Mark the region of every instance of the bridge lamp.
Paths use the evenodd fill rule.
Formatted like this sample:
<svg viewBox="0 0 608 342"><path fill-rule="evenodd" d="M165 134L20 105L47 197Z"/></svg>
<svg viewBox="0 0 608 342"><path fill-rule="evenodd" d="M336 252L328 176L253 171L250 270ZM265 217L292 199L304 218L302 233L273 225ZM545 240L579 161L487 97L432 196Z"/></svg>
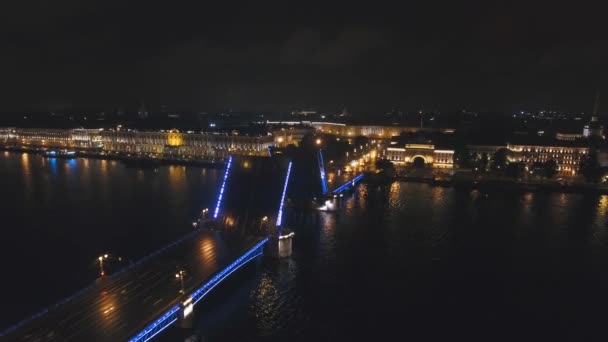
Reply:
<svg viewBox="0 0 608 342"><path fill-rule="evenodd" d="M316 143L317 145L321 145L322 141L321 139L316 139Z"/></svg>
<svg viewBox="0 0 608 342"><path fill-rule="evenodd" d="M103 266L103 261L108 258L108 255L106 254L102 255L101 254L98 258L100 270L100 276L104 276L105 275L104 264Z"/></svg>
<svg viewBox="0 0 608 342"><path fill-rule="evenodd" d="M176 275L174 276L180 280L180 289L179 293L181 294L183 294L185 293L184 286L184 281L185 271L183 270L179 270L178 273L174 274Z"/></svg>
<svg viewBox="0 0 608 342"><path fill-rule="evenodd" d="M262 230L262 225L266 223L268 220L268 216L263 216L261 220L260 223L258 230L262 231L260 230Z"/></svg>

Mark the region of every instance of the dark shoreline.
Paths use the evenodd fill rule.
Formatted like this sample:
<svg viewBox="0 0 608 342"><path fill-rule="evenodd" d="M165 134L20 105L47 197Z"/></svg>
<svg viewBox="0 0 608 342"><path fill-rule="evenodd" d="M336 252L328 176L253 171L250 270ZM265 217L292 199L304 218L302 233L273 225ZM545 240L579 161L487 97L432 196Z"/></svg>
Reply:
<svg viewBox="0 0 608 342"><path fill-rule="evenodd" d="M104 154L88 151L75 150L77 154L72 158L86 158L104 160L115 160L122 161L126 166L133 167L154 167L166 165L200 166L211 168L221 168L225 166L225 162L222 160L196 160L188 159L166 158L153 158L142 156L135 157L124 154L113 153L111 154ZM9 146L0 146L0 150L4 151L24 153L30 153L48 157L44 155L45 150L38 148L33 148ZM71 159L64 156L57 156L58 159Z"/></svg>
<svg viewBox="0 0 608 342"><path fill-rule="evenodd" d="M496 191L531 193L539 192L552 193L575 193L599 195L608 194L608 187L604 188L596 184L584 183L577 183L563 184L555 182L519 182L515 180L477 179L473 180L465 179L441 178L421 177L404 177L402 176L391 179L381 180L368 180L368 183L375 185L385 184L389 184L395 181L409 183L424 183L431 186L446 187L467 190Z"/></svg>

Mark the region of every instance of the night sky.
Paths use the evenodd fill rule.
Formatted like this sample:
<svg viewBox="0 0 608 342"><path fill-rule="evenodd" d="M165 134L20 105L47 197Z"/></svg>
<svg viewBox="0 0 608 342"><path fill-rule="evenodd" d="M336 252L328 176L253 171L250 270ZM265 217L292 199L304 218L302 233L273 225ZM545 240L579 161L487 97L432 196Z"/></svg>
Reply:
<svg viewBox="0 0 608 342"><path fill-rule="evenodd" d="M285 1L273 4L254 1L244 4L222 0L212 5L202 1L196 3L140 1L5 1L0 6L0 75L2 110L57 109L81 107L102 107L135 106L142 101L151 107L165 104L173 108L188 110L284 110L295 106L339 112L345 106L351 111L384 112L391 109L412 110L419 108L446 110L461 108L486 111L550 105L567 109L590 111L596 90L607 90L608 40L594 40L607 29L600 10L589 8L579 12L572 3L562 8L557 3L529 4L461 2L447 6L441 2L425 1L421 5L405 1L390 6L374 0L357 6L353 2L337 4Z"/></svg>

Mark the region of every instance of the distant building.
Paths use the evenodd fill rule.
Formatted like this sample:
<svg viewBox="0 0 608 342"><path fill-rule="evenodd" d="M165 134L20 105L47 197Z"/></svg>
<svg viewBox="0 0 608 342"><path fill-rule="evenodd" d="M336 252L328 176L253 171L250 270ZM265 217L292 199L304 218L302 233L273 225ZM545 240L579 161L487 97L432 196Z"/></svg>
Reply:
<svg viewBox="0 0 608 342"><path fill-rule="evenodd" d="M317 115L317 111L311 110L295 110L291 112L292 117L293 116L305 116L303 117Z"/></svg>
<svg viewBox="0 0 608 342"><path fill-rule="evenodd" d="M439 149L433 144L406 144L402 147L387 147L385 153L386 158L394 163L394 164L404 166L416 166L436 168L447 169L453 169L453 161L454 149Z"/></svg>
<svg viewBox="0 0 608 342"><path fill-rule="evenodd" d="M268 149L275 144L273 135L263 136L239 136L215 133L185 133L174 130L166 132L140 132L128 130L72 129L50 129L0 128L0 144L7 146L19 146L44 149L55 148L70 148L80 150L93 150L98 152L143 154L158 155L173 155L177 156L199 158L222 159L231 154L242 155L268 155Z"/></svg>
<svg viewBox="0 0 608 342"><path fill-rule="evenodd" d="M365 125L350 125L342 123L322 122L311 122L311 126L323 133L331 134L343 137L348 137L365 136L370 138L383 139L389 139L394 136L398 136L402 133L429 132L454 133L455 129L453 128L431 128L429 127L423 128L415 126Z"/></svg>

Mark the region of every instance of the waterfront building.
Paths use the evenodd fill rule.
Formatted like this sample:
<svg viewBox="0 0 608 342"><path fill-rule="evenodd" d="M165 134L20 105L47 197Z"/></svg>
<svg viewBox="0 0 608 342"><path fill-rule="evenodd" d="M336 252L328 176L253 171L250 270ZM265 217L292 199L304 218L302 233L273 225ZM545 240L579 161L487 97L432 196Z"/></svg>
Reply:
<svg viewBox="0 0 608 342"><path fill-rule="evenodd" d="M435 128L411 126L383 125L353 125L341 123L323 122L311 122L311 126L322 133L331 134L341 137L351 137L362 136L379 139L389 139L392 137L401 135L403 133L430 132L439 132L448 134L455 132L455 128Z"/></svg>
<svg viewBox="0 0 608 342"><path fill-rule="evenodd" d="M381 154L399 167L409 167L413 166L440 169L454 169L455 145L450 140L455 130L447 128L436 129L407 126L395 126L351 125L336 123L316 122L310 123L319 133L330 134L343 137L367 136L378 139L389 140ZM507 149L508 162L523 162L527 163L546 162L553 159L558 165L558 170L561 175L577 175L581 157L591 152L592 141L603 141L601 126L597 124L585 126L583 133L578 132L557 132L554 137L540 134L514 134L504 140L498 139L491 142L476 142L473 137L466 146L467 150L477 158L481 158L485 153L490 161L495 152L501 149ZM598 121L592 119L592 123ZM608 156L606 160L608 166Z"/></svg>
<svg viewBox="0 0 608 342"><path fill-rule="evenodd" d="M223 159L230 154L243 155L268 155L268 149L275 144L273 135L253 136L245 136L223 133L210 133L180 132L176 130L156 132L141 132L129 130L69 129L1 128L0 133L0 143L6 146L22 146L32 148L68 148L86 151L91 151L111 153L144 154L163 156L218 159Z"/></svg>
<svg viewBox="0 0 608 342"><path fill-rule="evenodd" d="M454 150L447 148L436 148L435 144L427 143L425 144L406 144L402 147L387 147L385 153L386 158L399 166L406 166L427 167L445 169L453 169L453 160Z"/></svg>

